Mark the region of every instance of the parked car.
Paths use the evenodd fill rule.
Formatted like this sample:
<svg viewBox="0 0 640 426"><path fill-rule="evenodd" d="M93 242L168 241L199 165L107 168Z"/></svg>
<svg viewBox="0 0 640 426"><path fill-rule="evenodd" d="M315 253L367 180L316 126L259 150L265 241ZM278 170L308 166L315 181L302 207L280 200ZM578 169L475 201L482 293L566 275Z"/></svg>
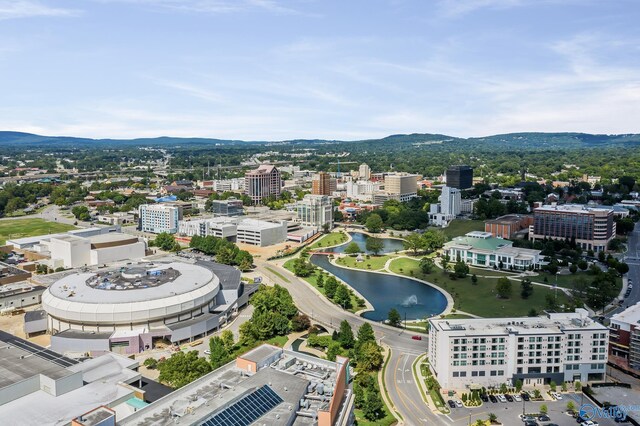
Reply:
<svg viewBox="0 0 640 426"><path fill-rule="evenodd" d="M557 400L561 400L563 399L561 394L557 392L551 392L551 395Z"/></svg>
<svg viewBox="0 0 640 426"><path fill-rule="evenodd" d="M596 422L591 420L584 421L586 422L581 423L581 426L598 426L600 425Z"/></svg>
<svg viewBox="0 0 640 426"><path fill-rule="evenodd" d="M506 397L504 395L500 394L498 395L497 396L498 400L502 403L506 403L507 401Z"/></svg>
<svg viewBox="0 0 640 426"><path fill-rule="evenodd" d="M528 393L524 392L523 393L522 391L521 396L524 401L530 401L530 395Z"/></svg>
<svg viewBox="0 0 640 426"><path fill-rule="evenodd" d="M520 395L516 394L514 396L513 394L513 398L516 402L520 402L522 401L522 397Z"/></svg>
<svg viewBox="0 0 640 426"><path fill-rule="evenodd" d="M577 415L576 418L576 422L579 423L583 423L587 421L587 419L583 418L579 415Z"/></svg>
<svg viewBox="0 0 640 426"><path fill-rule="evenodd" d="M489 400L489 396L488 398L487 394L483 394L481 395L480 396L480 397L483 402L488 402Z"/></svg>
<svg viewBox="0 0 640 426"><path fill-rule="evenodd" d="M463 407L463 403L459 400L456 400L455 403L458 408L462 408Z"/></svg>
<svg viewBox="0 0 640 426"><path fill-rule="evenodd" d="M204 354L207 355L211 355L211 351L208 349L204 351Z"/></svg>
<svg viewBox="0 0 640 426"><path fill-rule="evenodd" d="M546 422L550 421L550 417L546 415L542 415L538 417L538 421L541 421Z"/></svg>
<svg viewBox="0 0 640 426"><path fill-rule="evenodd" d="M509 394L506 394L505 397L508 402L513 402L514 400L513 396Z"/></svg>
<svg viewBox="0 0 640 426"><path fill-rule="evenodd" d="M489 398L492 403L497 403L498 401L496 397L497 396L491 395L489 395Z"/></svg>
<svg viewBox="0 0 640 426"><path fill-rule="evenodd" d="M531 416L521 416L521 418L523 422L534 421L536 420L535 417Z"/></svg>
<svg viewBox="0 0 640 426"><path fill-rule="evenodd" d="M413 335L411 338L414 340L422 340L422 336L417 335Z"/></svg>
<svg viewBox="0 0 640 426"><path fill-rule="evenodd" d="M539 424L535 421L528 421L523 424L526 426L539 426Z"/></svg>
<svg viewBox="0 0 640 426"><path fill-rule="evenodd" d="M448 400L447 403L448 404L450 408L456 408L456 403L452 400Z"/></svg>

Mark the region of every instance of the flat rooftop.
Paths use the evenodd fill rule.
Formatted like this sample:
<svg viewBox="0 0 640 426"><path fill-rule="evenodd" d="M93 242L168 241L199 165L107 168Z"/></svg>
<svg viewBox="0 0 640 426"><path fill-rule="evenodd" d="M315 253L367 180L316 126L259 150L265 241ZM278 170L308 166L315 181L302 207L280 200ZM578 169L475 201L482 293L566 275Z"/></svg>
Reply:
<svg viewBox="0 0 640 426"><path fill-rule="evenodd" d="M579 204L564 204L562 205L544 205L540 207L534 209L534 211L552 211L573 212L577 213L586 212L610 212L614 210L610 207L604 206L591 206Z"/></svg>
<svg viewBox="0 0 640 426"><path fill-rule="evenodd" d="M262 220L252 219L240 219L238 222L238 228L246 229L249 228L253 230L263 230L282 227L282 225L278 223L275 223Z"/></svg>
<svg viewBox="0 0 640 426"><path fill-rule="evenodd" d="M458 332L462 335L503 335L511 333L527 335L532 334L558 334L568 330L599 330L606 331L607 327L589 318L587 311L578 309L577 313L550 313L546 316L532 317L494 318L454 319L449 320L443 319L429 320L440 331Z"/></svg>
<svg viewBox="0 0 640 426"><path fill-rule="evenodd" d="M313 416L320 410L327 410L331 399L327 392L335 386L336 374L336 364L325 360L294 352L268 346L265 348L259 347L240 357L243 359L267 356L275 351L282 352L283 356L270 366L265 367L250 375L236 367L234 361L173 392L118 422L123 426L167 426L175 424L178 418L188 415L188 424L201 424L209 419L214 424L226 424L225 415L233 412L236 406L244 406L244 412L259 409L263 403L267 405L263 411L254 412L257 417L249 423L270 426L288 425L288 420L292 420L291 424L303 426L316 424ZM296 410L305 411L306 416L296 414ZM301 399L305 399L305 406L299 407ZM253 400L255 404L247 405L246 400Z"/></svg>
<svg viewBox="0 0 640 426"><path fill-rule="evenodd" d="M77 362L68 358L5 332L0 330L0 389L22 381L38 374L42 374L51 378L56 379L68 376L74 373L65 368L77 364Z"/></svg>
<svg viewBox="0 0 640 426"><path fill-rule="evenodd" d="M616 314L611 317L611 321L616 321L624 323L633 324L640 327L640 301L634 305L630 306L622 312Z"/></svg>

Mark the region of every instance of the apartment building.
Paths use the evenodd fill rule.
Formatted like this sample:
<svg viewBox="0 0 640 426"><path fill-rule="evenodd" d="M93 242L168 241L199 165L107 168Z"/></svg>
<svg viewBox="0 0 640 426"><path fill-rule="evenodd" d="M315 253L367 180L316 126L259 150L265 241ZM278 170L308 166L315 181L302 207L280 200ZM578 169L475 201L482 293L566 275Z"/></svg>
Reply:
<svg viewBox="0 0 640 426"><path fill-rule="evenodd" d="M625 310L612 316L610 320L610 334L609 349L612 356L611 361L626 370L631 370L636 374L640 373L640 303L636 303Z"/></svg>
<svg viewBox="0 0 640 426"><path fill-rule="evenodd" d="M280 172L274 165L262 165L255 169L250 171L245 174L245 192L251 199L253 204L261 204L263 199L271 195L278 197L280 194L282 185Z"/></svg>
<svg viewBox="0 0 640 426"><path fill-rule="evenodd" d="M172 234L178 232L178 224L180 217L180 207L163 204L156 204L154 205L146 204L139 206L139 229L144 232L148 232L156 234L164 232L170 233Z"/></svg>
<svg viewBox="0 0 640 426"><path fill-rule="evenodd" d="M308 194L304 196L303 200L296 202L295 209L297 213L297 219L302 226L312 227L317 229L321 229L326 225L330 230L333 226L333 204L331 198L325 195L310 195Z"/></svg>
<svg viewBox="0 0 640 426"><path fill-rule="evenodd" d="M417 182L420 176L412 174L389 174L384 177L385 191L389 199L395 199L402 202L405 202L417 196Z"/></svg>
<svg viewBox="0 0 640 426"><path fill-rule="evenodd" d="M557 383L579 381L583 383L604 380L608 348L609 331L605 326L590 319L587 310L580 308L572 313L548 313L544 316L536 317L506 318L440 319L429 319L430 331L428 351L431 369L444 389L462 389L472 386L498 386L503 383L512 384L521 379L524 385L543 385L553 381Z"/></svg>
<svg viewBox="0 0 640 426"><path fill-rule="evenodd" d="M320 172L313 176L312 183L312 194L317 195L323 195L330 196L337 188L337 183L335 178L332 178L330 174L325 172Z"/></svg>
<svg viewBox="0 0 640 426"><path fill-rule="evenodd" d="M576 244L584 249L597 252L606 250L608 244L616 235L616 225L614 219L614 211L611 207L598 206L598 207L576 204L567 204L563 205L545 205L534 209L533 214L534 218L533 225L529 230L529 240L552 239L575 240Z"/></svg>

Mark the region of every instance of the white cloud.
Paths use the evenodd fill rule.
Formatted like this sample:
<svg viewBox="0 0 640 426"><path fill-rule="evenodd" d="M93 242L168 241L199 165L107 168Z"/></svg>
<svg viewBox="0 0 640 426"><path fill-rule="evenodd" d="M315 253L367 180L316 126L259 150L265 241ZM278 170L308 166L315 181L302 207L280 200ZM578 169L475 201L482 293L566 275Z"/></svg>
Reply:
<svg viewBox="0 0 640 426"><path fill-rule="evenodd" d="M37 17L72 17L80 15L80 11L76 10L51 7L37 1L25 0L0 0L0 20Z"/></svg>
<svg viewBox="0 0 640 426"><path fill-rule="evenodd" d="M281 2L274 0L93 0L103 3L128 3L178 11L198 13L217 14L257 10L264 10L276 14L307 15L298 10L284 6Z"/></svg>

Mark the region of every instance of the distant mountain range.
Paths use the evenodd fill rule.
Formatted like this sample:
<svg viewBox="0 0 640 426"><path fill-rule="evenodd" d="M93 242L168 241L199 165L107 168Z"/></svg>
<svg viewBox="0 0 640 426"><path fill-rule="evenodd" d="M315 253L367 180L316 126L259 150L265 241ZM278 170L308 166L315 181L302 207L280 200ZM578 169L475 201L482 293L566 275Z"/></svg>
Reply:
<svg viewBox="0 0 640 426"><path fill-rule="evenodd" d="M502 134L482 137L464 138L438 134L405 134L391 135L384 138L356 141L324 140L316 139L312 140L300 139L281 141L248 141L206 138L189 138L167 137L128 139L102 139L80 138L64 136L45 136L21 132L5 131L0 131L0 145L17 144L27 147L33 147L45 145L49 147L60 146L70 147L109 146L119 145L124 146L156 146L219 145L272 144L295 144L304 145L327 144L348 144L365 142L373 145L384 144L414 144L453 143L475 145L500 146L513 148L540 147L592 147L614 145L631 145L640 144L640 134L623 134L615 135L572 133L545 133L539 132Z"/></svg>

